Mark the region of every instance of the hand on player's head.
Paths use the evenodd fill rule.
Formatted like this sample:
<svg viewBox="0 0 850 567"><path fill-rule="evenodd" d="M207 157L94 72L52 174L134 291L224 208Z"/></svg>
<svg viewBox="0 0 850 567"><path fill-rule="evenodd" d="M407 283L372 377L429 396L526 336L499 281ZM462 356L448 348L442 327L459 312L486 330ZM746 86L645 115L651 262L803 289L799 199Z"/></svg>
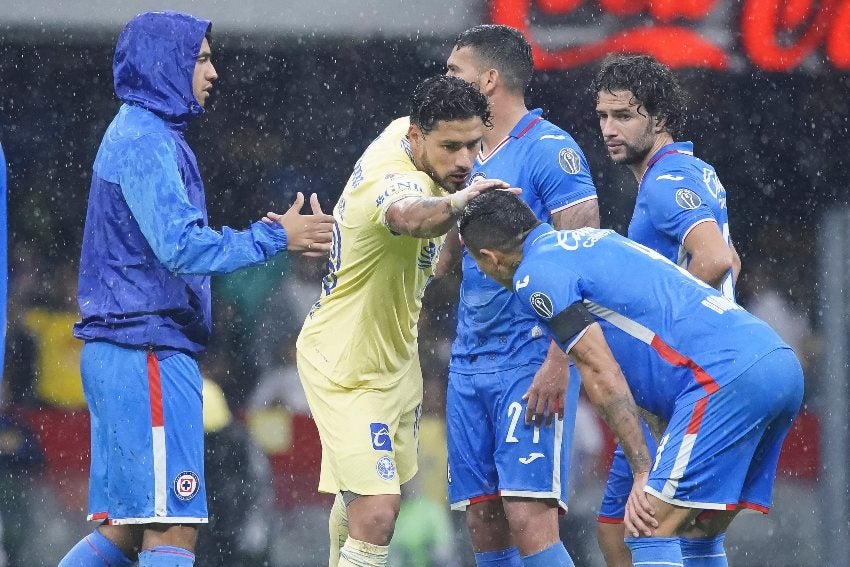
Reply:
<svg viewBox="0 0 850 567"><path fill-rule="evenodd" d="M498 179L491 179L477 178L466 188L453 196L453 204L457 209L462 210L471 199L486 191L493 190L503 190L518 194L522 191L520 188L511 188L508 183Z"/></svg>

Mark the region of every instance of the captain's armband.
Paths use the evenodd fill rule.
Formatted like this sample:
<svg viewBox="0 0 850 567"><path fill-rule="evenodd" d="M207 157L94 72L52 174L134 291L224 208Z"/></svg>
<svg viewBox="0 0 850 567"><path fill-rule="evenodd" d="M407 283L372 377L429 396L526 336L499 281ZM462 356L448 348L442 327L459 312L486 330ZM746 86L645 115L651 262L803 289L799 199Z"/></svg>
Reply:
<svg viewBox="0 0 850 567"><path fill-rule="evenodd" d="M581 302L577 302L568 307L552 318L549 322L549 326L558 342L562 344L595 322L594 318L588 310Z"/></svg>

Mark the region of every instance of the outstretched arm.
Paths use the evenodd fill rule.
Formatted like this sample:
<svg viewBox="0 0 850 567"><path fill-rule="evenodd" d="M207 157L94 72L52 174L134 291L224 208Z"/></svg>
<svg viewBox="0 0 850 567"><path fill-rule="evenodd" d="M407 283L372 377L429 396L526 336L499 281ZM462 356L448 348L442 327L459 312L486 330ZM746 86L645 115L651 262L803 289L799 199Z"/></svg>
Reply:
<svg viewBox="0 0 850 567"><path fill-rule="evenodd" d="M387 225L393 232L421 238L427 238L446 234L456 221L466 204L474 197L486 190L499 189L507 189L508 185L500 180L493 179L489 180L478 180L465 189L444 197L410 197L402 199L390 205L386 212L385 219Z"/></svg>

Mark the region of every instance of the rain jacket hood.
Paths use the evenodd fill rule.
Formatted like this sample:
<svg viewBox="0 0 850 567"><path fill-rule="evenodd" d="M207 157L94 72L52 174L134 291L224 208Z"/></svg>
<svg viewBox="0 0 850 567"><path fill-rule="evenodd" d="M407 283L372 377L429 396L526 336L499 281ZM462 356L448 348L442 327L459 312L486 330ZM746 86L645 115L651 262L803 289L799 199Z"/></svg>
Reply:
<svg viewBox="0 0 850 567"><path fill-rule="evenodd" d="M166 120L184 128L188 120L203 113L203 108L194 96L192 82L196 59L205 35L211 28L211 22L178 12L163 11L146 13L135 17L125 26L118 39L113 62L114 91L122 102L147 109Z"/></svg>
<svg viewBox="0 0 850 567"><path fill-rule="evenodd" d="M203 112L192 92L194 64L210 22L174 12L156 12L138 16L126 26L118 41L114 63L115 89L123 104L105 132L94 163L81 254L78 299L82 319L75 326L73 335L85 341L100 340L134 348L152 349L161 357L180 352L194 355L203 351L211 333L211 301L210 276L265 262L286 247L287 237L282 227L258 221L242 232L226 227L216 230L209 227L204 189L195 155L185 140L184 131L189 119Z"/></svg>

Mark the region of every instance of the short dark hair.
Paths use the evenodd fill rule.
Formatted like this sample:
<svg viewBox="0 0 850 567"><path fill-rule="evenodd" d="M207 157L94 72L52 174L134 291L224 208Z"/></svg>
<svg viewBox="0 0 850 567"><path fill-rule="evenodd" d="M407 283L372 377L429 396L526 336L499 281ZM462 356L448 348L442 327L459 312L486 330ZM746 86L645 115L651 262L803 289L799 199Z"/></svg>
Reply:
<svg viewBox="0 0 850 567"><path fill-rule="evenodd" d="M458 49L465 47L471 47L482 61L491 68L498 70L504 79L506 88L513 92L524 93L530 82L533 72L533 56L531 46L519 30L506 25L485 24L475 26L464 31L457 37L454 47Z"/></svg>
<svg viewBox="0 0 850 567"><path fill-rule="evenodd" d="M528 232L541 224L529 207L513 192L498 190L490 190L471 199L464 209L458 222L460 234L468 249L475 251L486 249L505 251L513 251L521 246Z"/></svg>
<svg viewBox="0 0 850 567"><path fill-rule="evenodd" d="M491 115L486 97L473 86L459 78L440 75L423 80L415 89L410 104L409 120L427 134L436 127L438 121L462 120L474 117L480 117L485 126L489 127Z"/></svg>
<svg viewBox="0 0 850 567"><path fill-rule="evenodd" d="M681 137L685 119L686 96L674 75L669 68L648 55L608 55L603 61L600 69L592 83L592 95L596 100L599 92L630 91L639 105L644 107L651 116L664 118L667 130L675 139Z"/></svg>

